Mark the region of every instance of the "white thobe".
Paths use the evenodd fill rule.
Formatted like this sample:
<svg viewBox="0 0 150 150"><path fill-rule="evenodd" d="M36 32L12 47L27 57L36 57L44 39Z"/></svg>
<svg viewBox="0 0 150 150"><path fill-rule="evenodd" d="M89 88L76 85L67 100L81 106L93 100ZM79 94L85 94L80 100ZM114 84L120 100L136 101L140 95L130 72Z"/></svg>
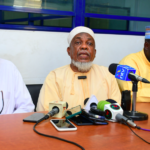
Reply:
<svg viewBox="0 0 150 150"><path fill-rule="evenodd" d="M0 90L1 91L3 91L4 101L4 108L1 114L5 114L20 113L30 112L34 111L34 107L35 107L33 103L30 95L25 85L21 76L21 75L17 69L14 64L7 60L1 59L0 60ZM0 112L1 110L3 105L2 101L2 97L1 92L0 93Z"/></svg>

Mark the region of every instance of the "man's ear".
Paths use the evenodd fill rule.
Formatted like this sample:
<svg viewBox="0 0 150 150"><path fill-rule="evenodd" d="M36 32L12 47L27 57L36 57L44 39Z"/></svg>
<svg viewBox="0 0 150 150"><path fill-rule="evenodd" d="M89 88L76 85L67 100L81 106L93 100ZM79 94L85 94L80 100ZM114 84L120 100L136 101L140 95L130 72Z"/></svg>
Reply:
<svg viewBox="0 0 150 150"><path fill-rule="evenodd" d="M145 42L144 45L145 50L148 50L149 43L147 42Z"/></svg>
<svg viewBox="0 0 150 150"><path fill-rule="evenodd" d="M70 47L68 47L67 50L69 57L70 55Z"/></svg>
<svg viewBox="0 0 150 150"><path fill-rule="evenodd" d="M95 48L94 53L95 53L94 58L96 57L96 50Z"/></svg>

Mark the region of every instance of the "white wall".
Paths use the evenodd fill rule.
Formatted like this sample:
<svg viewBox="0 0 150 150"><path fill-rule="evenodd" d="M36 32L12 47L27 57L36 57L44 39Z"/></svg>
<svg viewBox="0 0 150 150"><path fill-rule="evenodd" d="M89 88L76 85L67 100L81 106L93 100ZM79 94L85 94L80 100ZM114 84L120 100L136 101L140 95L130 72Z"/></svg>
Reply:
<svg viewBox="0 0 150 150"><path fill-rule="evenodd" d="M70 63L70 59L66 51L67 45L68 47L67 40L68 33L54 32L31 31L9 30L0 30L0 58L8 59L14 63L17 67L21 73L26 84L39 84L43 83L46 77L50 71L54 69ZM108 66L112 63L118 63L122 58L128 54L140 51L143 47L144 41L144 36L140 36L118 35L100 34L96 34L96 44L97 54L94 63L101 65Z"/></svg>

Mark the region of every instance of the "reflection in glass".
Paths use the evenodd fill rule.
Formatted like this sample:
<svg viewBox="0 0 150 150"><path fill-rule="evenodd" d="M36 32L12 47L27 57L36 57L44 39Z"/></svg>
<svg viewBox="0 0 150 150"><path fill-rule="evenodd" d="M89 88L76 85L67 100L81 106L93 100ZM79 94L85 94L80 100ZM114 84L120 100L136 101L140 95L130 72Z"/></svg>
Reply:
<svg viewBox="0 0 150 150"><path fill-rule="evenodd" d="M52 120L55 125L60 128L74 128L74 126L67 120Z"/></svg>
<svg viewBox="0 0 150 150"><path fill-rule="evenodd" d="M42 1L43 0L14 0L14 5L12 6L25 7L37 8L41 8L42 6L41 7Z"/></svg>
<svg viewBox="0 0 150 150"><path fill-rule="evenodd" d="M92 18L85 18L85 26L87 26L93 29L100 29L115 30L121 30L128 31L129 27L129 21L127 20L122 20L108 19Z"/></svg>
<svg viewBox="0 0 150 150"><path fill-rule="evenodd" d="M148 22L136 21L122 20L108 19L92 18L85 18L85 26L89 27L93 29L99 29L114 30L130 31L139 32L145 32L145 27L150 25L150 23Z"/></svg>
<svg viewBox="0 0 150 150"><path fill-rule="evenodd" d="M11 24L24 25L28 25L28 13L22 12L17 12L5 11L1 11L2 19L3 17L3 22L0 23L7 24ZM27 19L23 21L19 21L19 19ZM15 20L17 21L10 21L12 20L16 19ZM18 18L18 22L17 20Z"/></svg>
<svg viewBox="0 0 150 150"><path fill-rule="evenodd" d="M95 0L91 2L92 1L86 0L86 12L89 13L103 14L114 15L129 16L130 14L130 7L126 7L124 4L124 1L126 0L118 0L120 1L116 0L115 1L113 0L98 0L100 1Z"/></svg>
<svg viewBox="0 0 150 150"><path fill-rule="evenodd" d="M72 27L72 17L59 16L53 15L39 14L34 14L34 17L42 17L41 20L35 20L34 23L35 26L45 26L60 27Z"/></svg>
<svg viewBox="0 0 150 150"><path fill-rule="evenodd" d="M19 12L5 11L1 11L2 20L0 22L2 24L8 24L25 25L29 25L29 23L31 23L30 25L40 26L44 26L59 27L72 27L72 17L56 15L43 14L33 13Z"/></svg>
<svg viewBox="0 0 150 150"><path fill-rule="evenodd" d="M130 31L143 32L145 32L145 28L146 26L150 26L150 23L148 22L134 21L130 21L129 28Z"/></svg>
<svg viewBox="0 0 150 150"><path fill-rule="evenodd" d="M150 13L149 8L150 4L150 0L91 0L86 0L86 9L85 7L86 13L107 14L111 15L128 16L133 16L142 17L146 17L150 18Z"/></svg>
<svg viewBox="0 0 150 150"><path fill-rule="evenodd" d="M14 6L17 7L26 7L33 8L46 9L59 10L68 11L72 11L73 9L73 0L0 0L0 5Z"/></svg>

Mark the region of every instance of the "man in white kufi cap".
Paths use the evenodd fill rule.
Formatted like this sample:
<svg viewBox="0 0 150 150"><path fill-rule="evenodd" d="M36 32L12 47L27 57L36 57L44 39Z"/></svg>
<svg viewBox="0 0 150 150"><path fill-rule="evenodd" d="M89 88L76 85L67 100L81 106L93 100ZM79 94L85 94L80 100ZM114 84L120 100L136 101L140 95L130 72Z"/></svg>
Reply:
<svg viewBox="0 0 150 150"><path fill-rule="evenodd" d="M150 81L150 26L147 26L146 28L145 37L144 48L140 51L139 52L130 54L124 57L119 63L119 64L128 65L136 69L136 74L141 76L141 77L145 78ZM139 102L150 102L150 84L147 84L142 82L138 82L138 88L137 97L136 101ZM132 82L128 82L120 80L117 80L121 91L128 90L132 91ZM131 91L131 98L133 94Z"/></svg>
<svg viewBox="0 0 150 150"><path fill-rule="evenodd" d="M67 52L71 59L71 64L62 67L54 70L50 72L45 81L40 93L37 106L37 111L49 110L49 103L54 100L61 101L67 101L69 108L74 107L78 105L84 106L84 100L88 98L92 95L95 95L98 101L110 99L114 99L120 104L121 96L116 80L113 75L109 74L108 68L94 64L92 64L96 54L95 43L95 36L93 31L86 27L80 26L75 28L69 33L68 38L68 44Z"/></svg>

